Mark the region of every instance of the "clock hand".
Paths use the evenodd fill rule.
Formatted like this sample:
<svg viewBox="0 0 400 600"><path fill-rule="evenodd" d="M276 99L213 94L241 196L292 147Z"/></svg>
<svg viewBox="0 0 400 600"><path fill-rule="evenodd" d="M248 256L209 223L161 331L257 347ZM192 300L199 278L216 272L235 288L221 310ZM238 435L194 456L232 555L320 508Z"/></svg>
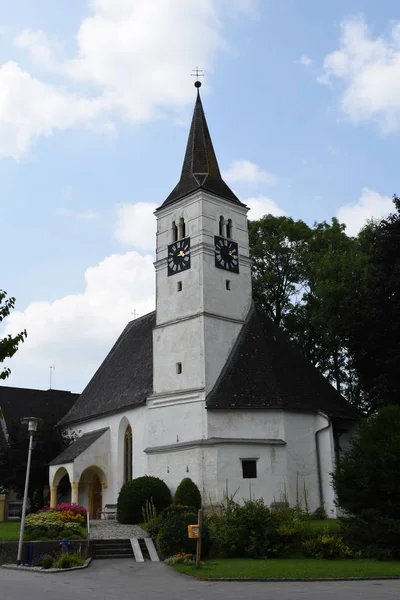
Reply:
<svg viewBox="0 0 400 600"><path fill-rule="evenodd" d="M179 257L183 257L185 256L185 252L181 250L178 254L177 256Z"/></svg>

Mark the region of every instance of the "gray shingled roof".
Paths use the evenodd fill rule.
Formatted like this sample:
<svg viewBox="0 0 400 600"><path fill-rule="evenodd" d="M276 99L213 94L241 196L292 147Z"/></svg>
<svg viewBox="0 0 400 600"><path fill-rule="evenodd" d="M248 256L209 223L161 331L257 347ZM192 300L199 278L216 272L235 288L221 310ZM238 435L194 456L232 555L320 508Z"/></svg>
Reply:
<svg viewBox="0 0 400 600"><path fill-rule="evenodd" d="M207 409L243 409L247 410L269 408L316 412L320 410L332 417L352 419L360 419L360 413L341 396L337 391L294 345L288 339L283 331L279 329L265 313L253 307L227 362L214 388L207 398Z"/></svg>
<svg viewBox="0 0 400 600"><path fill-rule="evenodd" d="M199 189L203 189L225 199L237 204L244 206L242 203L223 180L219 168L207 124L199 92L196 101L182 170L179 182L161 206L164 207L169 205L183 197Z"/></svg>
<svg viewBox="0 0 400 600"><path fill-rule="evenodd" d="M84 434L72 443L62 452L54 459L48 464L52 465L56 465L70 463L72 462L88 448L110 428L103 428L98 430L97 430Z"/></svg>
<svg viewBox="0 0 400 600"><path fill-rule="evenodd" d="M71 424L130 408L145 403L146 397L152 393L153 377L153 341L152 334L155 323L155 311L133 321L128 324L107 356L73 407L60 422L61 425Z"/></svg>
<svg viewBox="0 0 400 600"><path fill-rule="evenodd" d="M0 409L2 410L5 423L9 435L11 439L17 438L18 434L22 427L26 429L26 425L22 426L21 419L27 416L34 416L43 419L47 427L54 427L72 407L80 395L69 391L52 389L42 390L6 386L0 385ZM3 436L1 424L0 427L0 441Z"/></svg>

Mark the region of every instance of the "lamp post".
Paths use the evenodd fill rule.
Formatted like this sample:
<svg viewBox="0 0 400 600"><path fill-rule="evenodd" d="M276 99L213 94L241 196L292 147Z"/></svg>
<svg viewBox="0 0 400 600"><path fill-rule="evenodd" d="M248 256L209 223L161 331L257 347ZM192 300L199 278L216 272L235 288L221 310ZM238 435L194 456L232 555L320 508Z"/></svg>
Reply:
<svg viewBox="0 0 400 600"><path fill-rule="evenodd" d="M20 529L19 541L17 559L17 565L21 565L22 549L23 542L26 511L29 482L31 461L31 457L33 446L33 439L34 433L37 431L38 423L42 420L35 417L26 417L21 420L23 424L28 424L29 438L29 443L27 464L23 502Z"/></svg>

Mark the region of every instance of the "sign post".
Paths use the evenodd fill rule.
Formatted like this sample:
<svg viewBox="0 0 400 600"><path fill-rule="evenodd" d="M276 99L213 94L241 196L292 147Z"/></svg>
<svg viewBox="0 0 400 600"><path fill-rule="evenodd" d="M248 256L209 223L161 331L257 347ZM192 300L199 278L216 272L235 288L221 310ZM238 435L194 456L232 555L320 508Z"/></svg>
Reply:
<svg viewBox="0 0 400 600"><path fill-rule="evenodd" d="M202 509L200 508L198 512L198 536L197 540L196 559L196 567L200 567L201 556L202 534Z"/></svg>

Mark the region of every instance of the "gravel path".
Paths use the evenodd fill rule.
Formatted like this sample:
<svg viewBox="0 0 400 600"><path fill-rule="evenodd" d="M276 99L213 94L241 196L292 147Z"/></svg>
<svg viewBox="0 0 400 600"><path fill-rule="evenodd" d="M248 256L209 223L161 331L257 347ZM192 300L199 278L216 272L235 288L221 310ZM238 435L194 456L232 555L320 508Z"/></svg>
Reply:
<svg viewBox="0 0 400 600"><path fill-rule="evenodd" d="M107 520L94 520L90 521L89 539L127 539L148 537L148 533L146 532L137 525L126 525L118 523L116 520Z"/></svg>

